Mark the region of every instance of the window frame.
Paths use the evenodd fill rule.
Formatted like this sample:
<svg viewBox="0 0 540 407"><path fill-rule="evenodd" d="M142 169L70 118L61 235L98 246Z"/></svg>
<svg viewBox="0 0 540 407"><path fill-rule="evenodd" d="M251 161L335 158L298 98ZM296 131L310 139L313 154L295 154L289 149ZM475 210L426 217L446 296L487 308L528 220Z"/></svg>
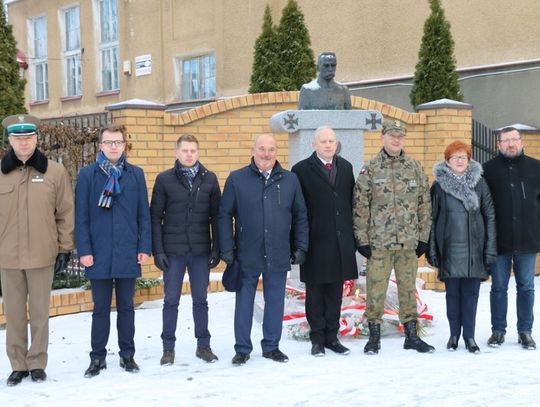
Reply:
<svg viewBox="0 0 540 407"><path fill-rule="evenodd" d="M99 88L101 92L107 92L118 91L120 88L120 72L119 49L119 32L118 27L119 23L118 12L118 0L95 0L95 8L98 22L97 26L97 46L99 54L98 62L99 61L98 73ZM104 20L104 3L106 6L108 19Z"/></svg>
<svg viewBox="0 0 540 407"><path fill-rule="evenodd" d="M83 91L82 76L82 60L81 37L80 5L76 4L63 8L61 12L60 24L62 36L62 43L64 66L64 74L65 82L64 93L67 98L82 96ZM76 20L68 20L70 13L77 10ZM71 26L74 21L74 28ZM71 37L75 34L75 38Z"/></svg>
<svg viewBox="0 0 540 407"><path fill-rule="evenodd" d="M181 100L196 100L212 98L216 96L216 64L215 53L214 51L201 54L186 56L178 59L178 63L180 72L180 94ZM192 78L186 78L188 74ZM189 74L187 71L189 65ZM193 70L190 68L196 68ZM190 86L188 88L188 82Z"/></svg>
<svg viewBox="0 0 540 407"><path fill-rule="evenodd" d="M30 81L31 97L32 103L46 102L49 98L48 79L48 54L47 29L48 23L46 14L43 14L32 17L27 20L27 24L29 33L28 38L28 48L32 57L30 59ZM39 39L36 35L38 31L37 29L39 21L42 21L42 35ZM37 74L41 71L41 75Z"/></svg>

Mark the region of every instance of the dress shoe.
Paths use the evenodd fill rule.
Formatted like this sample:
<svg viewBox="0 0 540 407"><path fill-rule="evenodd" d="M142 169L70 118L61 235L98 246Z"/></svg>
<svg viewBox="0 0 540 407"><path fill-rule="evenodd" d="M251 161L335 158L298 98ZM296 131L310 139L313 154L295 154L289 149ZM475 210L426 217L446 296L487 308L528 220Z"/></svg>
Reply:
<svg viewBox="0 0 540 407"><path fill-rule="evenodd" d="M313 345L312 343L311 354L316 357L321 357L325 356L325 349L323 345L318 343L314 343Z"/></svg>
<svg viewBox="0 0 540 407"><path fill-rule="evenodd" d="M45 369L34 369L30 371L30 374L32 381L37 382L41 382L45 381L47 376L44 370Z"/></svg>
<svg viewBox="0 0 540 407"><path fill-rule="evenodd" d="M458 340L459 340L457 336L451 336L448 341L447 345L447 349L450 351L454 351L457 349L458 345Z"/></svg>
<svg viewBox="0 0 540 407"><path fill-rule="evenodd" d="M168 366L173 365L175 358L175 351L173 350L164 350L162 356L160 360L160 365L166 365Z"/></svg>
<svg viewBox="0 0 540 407"><path fill-rule="evenodd" d="M138 373L140 369L139 368L133 357L121 357L120 360L120 367L124 369L126 372L133 373Z"/></svg>
<svg viewBox="0 0 540 407"><path fill-rule="evenodd" d="M105 360L101 360L95 359L91 361L89 366L87 369L84 374L84 377L89 378L99 375L101 370L106 369L107 367Z"/></svg>
<svg viewBox="0 0 540 407"><path fill-rule="evenodd" d="M348 355L351 351L346 347L344 346L337 340L331 343L328 343L324 346L327 348L338 354L344 355Z"/></svg>
<svg viewBox="0 0 540 407"><path fill-rule="evenodd" d="M467 350L471 353L478 354L480 353L480 349L474 339L475 338L464 338L465 345Z"/></svg>
<svg viewBox="0 0 540 407"><path fill-rule="evenodd" d="M531 350L535 350L536 348L536 344L532 337L529 333L519 333L519 336L518 343L521 344L524 349Z"/></svg>
<svg viewBox="0 0 540 407"><path fill-rule="evenodd" d="M12 371L7 380L7 386L14 386L20 384L23 379L29 375L29 371Z"/></svg>
<svg viewBox="0 0 540 407"><path fill-rule="evenodd" d="M266 358L270 359L276 362L284 363L289 361L289 359L287 355L286 355L281 351L277 348L273 350L268 352L263 352L263 357Z"/></svg>
<svg viewBox="0 0 540 407"><path fill-rule="evenodd" d="M493 332L487 342L488 346L496 348L500 347L504 342L505 341L505 337L504 333L500 332Z"/></svg>
<svg viewBox="0 0 540 407"><path fill-rule="evenodd" d="M241 353L236 353L232 360L232 364L238 366L244 365L250 358L250 356L249 354Z"/></svg>
<svg viewBox="0 0 540 407"><path fill-rule="evenodd" d="M210 347L197 346L196 353L196 357L197 357L209 363L213 363L217 361L218 357L215 355Z"/></svg>

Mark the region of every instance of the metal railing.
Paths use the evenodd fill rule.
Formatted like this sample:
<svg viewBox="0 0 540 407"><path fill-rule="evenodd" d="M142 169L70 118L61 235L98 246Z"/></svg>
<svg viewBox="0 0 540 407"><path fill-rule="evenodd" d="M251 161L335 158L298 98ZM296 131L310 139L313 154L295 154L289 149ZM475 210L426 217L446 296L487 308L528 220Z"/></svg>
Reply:
<svg viewBox="0 0 540 407"><path fill-rule="evenodd" d="M472 158L482 164L497 155L497 142L496 137L497 133L483 124L473 119L472 124Z"/></svg>

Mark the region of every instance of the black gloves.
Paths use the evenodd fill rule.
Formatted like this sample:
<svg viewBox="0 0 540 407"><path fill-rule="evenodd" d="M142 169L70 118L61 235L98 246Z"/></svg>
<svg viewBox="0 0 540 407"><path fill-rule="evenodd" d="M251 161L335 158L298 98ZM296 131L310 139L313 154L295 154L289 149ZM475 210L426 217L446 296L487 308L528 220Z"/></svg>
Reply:
<svg viewBox="0 0 540 407"><path fill-rule="evenodd" d="M372 253L370 245L365 245L357 247L357 251L364 257L367 259L369 259L372 255Z"/></svg>
<svg viewBox="0 0 540 407"><path fill-rule="evenodd" d="M54 268L54 274L57 275L62 272L64 272L67 268L70 258L71 254L69 253L58 253L55 263Z"/></svg>
<svg viewBox="0 0 540 407"><path fill-rule="evenodd" d="M418 244L416 250L416 254L418 258L425 254L427 252L428 248L428 243L422 241L418 241Z"/></svg>
<svg viewBox="0 0 540 407"><path fill-rule="evenodd" d="M219 251L215 250L212 250L209 257L208 263L209 269L213 269L214 268L219 264L220 260Z"/></svg>
<svg viewBox="0 0 540 407"><path fill-rule="evenodd" d="M235 257L234 252L233 250L229 250L231 251L223 252L221 254L221 258L227 265L231 265L234 261Z"/></svg>
<svg viewBox="0 0 540 407"><path fill-rule="evenodd" d="M434 267L437 268L439 268L440 267L439 260L437 256L430 256L426 255L426 258L429 264Z"/></svg>
<svg viewBox="0 0 540 407"><path fill-rule="evenodd" d="M168 259L166 254L162 253L158 254L154 254L154 262L157 268L164 272L167 272L169 267Z"/></svg>
<svg viewBox="0 0 540 407"><path fill-rule="evenodd" d="M290 259L290 263L294 265L300 265L304 263L306 259L306 253L304 250L300 249L296 249L291 255Z"/></svg>

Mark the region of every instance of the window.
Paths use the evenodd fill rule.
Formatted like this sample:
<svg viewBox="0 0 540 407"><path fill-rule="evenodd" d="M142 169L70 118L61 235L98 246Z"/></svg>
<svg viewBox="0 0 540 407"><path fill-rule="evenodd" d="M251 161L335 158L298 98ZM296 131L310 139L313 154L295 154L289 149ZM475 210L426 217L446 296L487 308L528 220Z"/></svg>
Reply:
<svg viewBox="0 0 540 407"><path fill-rule="evenodd" d="M118 23L117 0L99 0L100 38L99 46L101 61L101 91L109 91L119 89L119 75L118 44Z"/></svg>
<svg viewBox="0 0 540 407"><path fill-rule="evenodd" d="M82 77L81 60L82 56L80 38L80 25L79 6L70 8L64 10L64 38L65 42L64 47L65 71L66 75L66 96L78 96L82 94Z"/></svg>
<svg viewBox="0 0 540 407"><path fill-rule="evenodd" d="M215 61L215 57L213 54L209 54L189 59L184 59L182 63L182 99L187 100L214 97L216 94Z"/></svg>
<svg viewBox="0 0 540 407"><path fill-rule="evenodd" d="M32 96L34 101L43 101L48 100L48 64L47 59L48 55L47 44L47 24L46 17L42 16L30 20L30 49L33 54L33 58L30 58L31 64L31 88Z"/></svg>

